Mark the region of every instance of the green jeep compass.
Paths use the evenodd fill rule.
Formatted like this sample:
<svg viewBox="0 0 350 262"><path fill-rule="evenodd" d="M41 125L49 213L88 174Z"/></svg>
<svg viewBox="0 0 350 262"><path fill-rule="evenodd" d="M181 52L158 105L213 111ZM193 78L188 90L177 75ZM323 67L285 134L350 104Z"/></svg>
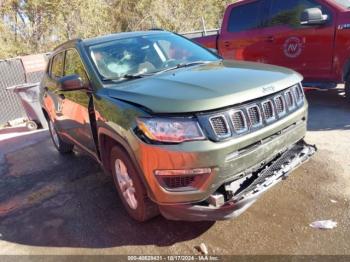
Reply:
<svg viewBox="0 0 350 262"><path fill-rule="evenodd" d="M221 220L238 216L264 193L314 154L316 148L304 142L307 120L307 105L301 84L302 77L294 71L279 67L235 61L224 61L214 53L176 34L164 31L149 31L115 34L90 39L69 41L56 48L50 57L46 73L41 84L41 101L43 110L48 122L53 143L60 153L69 153L76 146L91 155L112 176L120 198L130 216L139 221L145 221L160 213L168 219L181 220Z"/></svg>

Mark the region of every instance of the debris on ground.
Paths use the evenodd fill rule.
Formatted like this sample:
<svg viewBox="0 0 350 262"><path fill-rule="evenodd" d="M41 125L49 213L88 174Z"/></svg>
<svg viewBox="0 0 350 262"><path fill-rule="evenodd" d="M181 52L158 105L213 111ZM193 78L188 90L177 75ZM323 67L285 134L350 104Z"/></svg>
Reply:
<svg viewBox="0 0 350 262"><path fill-rule="evenodd" d="M332 202L330 203L337 203L338 201L333 199L329 200Z"/></svg>
<svg viewBox="0 0 350 262"><path fill-rule="evenodd" d="M208 255L208 250L205 244L203 243L199 244L201 245L195 247L196 250L200 252L204 255Z"/></svg>
<svg viewBox="0 0 350 262"><path fill-rule="evenodd" d="M332 229L336 227L337 227L337 222L331 221L333 220L319 220L321 221L316 221L310 224L310 225L312 228L325 229Z"/></svg>

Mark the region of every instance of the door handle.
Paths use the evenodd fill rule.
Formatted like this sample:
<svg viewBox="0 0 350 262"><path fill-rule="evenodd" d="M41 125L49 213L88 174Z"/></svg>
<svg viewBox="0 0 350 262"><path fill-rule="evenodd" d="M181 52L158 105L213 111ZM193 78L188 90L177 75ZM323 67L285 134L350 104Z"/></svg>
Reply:
<svg viewBox="0 0 350 262"><path fill-rule="evenodd" d="M270 43L274 42L275 39L274 36L269 36L266 38L266 42L270 42Z"/></svg>
<svg viewBox="0 0 350 262"><path fill-rule="evenodd" d="M230 47L230 42L228 41L224 41L224 46L226 47Z"/></svg>

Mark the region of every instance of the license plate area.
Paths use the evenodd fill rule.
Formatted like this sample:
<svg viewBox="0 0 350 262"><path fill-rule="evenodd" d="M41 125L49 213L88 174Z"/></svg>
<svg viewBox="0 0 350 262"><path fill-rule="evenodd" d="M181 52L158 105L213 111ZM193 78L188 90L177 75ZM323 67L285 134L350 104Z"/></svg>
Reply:
<svg viewBox="0 0 350 262"><path fill-rule="evenodd" d="M316 146L307 144L302 140L284 152L275 157L275 158L259 170L235 181L225 184L226 195L230 202L237 202L261 193L265 191L274 185L282 179L287 177L292 171L308 160L317 150Z"/></svg>

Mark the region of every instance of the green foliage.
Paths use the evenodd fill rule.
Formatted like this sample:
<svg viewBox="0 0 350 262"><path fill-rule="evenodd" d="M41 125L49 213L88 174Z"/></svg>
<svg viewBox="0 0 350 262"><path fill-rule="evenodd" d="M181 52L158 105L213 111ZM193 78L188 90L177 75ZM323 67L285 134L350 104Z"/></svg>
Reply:
<svg viewBox="0 0 350 262"><path fill-rule="evenodd" d="M156 27L178 32L192 31L202 29L201 16L205 20L207 28L218 28L226 5L234 1L219 0L100 0L0 0L0 59L22 55L50 51L60 43L73 38L85 38L117 32L143 30Z"/></svg>

